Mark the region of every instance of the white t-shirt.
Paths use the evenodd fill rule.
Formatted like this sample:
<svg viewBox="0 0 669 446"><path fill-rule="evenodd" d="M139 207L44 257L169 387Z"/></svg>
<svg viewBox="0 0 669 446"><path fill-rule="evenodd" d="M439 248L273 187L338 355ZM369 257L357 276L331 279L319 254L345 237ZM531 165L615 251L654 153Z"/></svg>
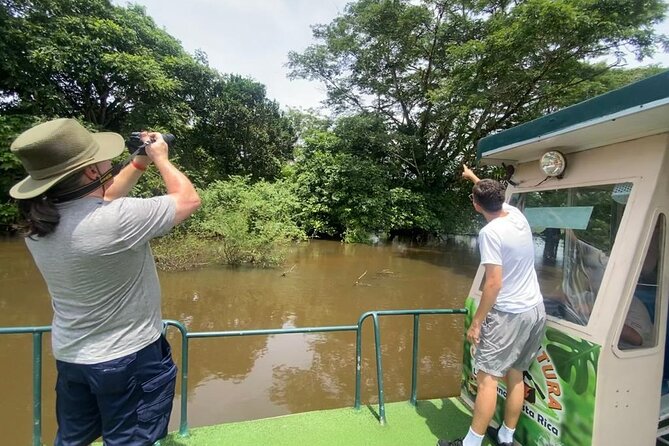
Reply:
<svg viewBox="0 0 669 446"><path fill-rule="evenodd" d="M500 311L512 313L520 313L532 308L541 302L543 298L541 294L534 264L534 246L531 229L525 217L517 208L504 203L503 210L507 212L506 216L496 218L488 223L479 233L479 244L481 256L481 264L502 265L502 286L497 298L494 308Z"/></svg>

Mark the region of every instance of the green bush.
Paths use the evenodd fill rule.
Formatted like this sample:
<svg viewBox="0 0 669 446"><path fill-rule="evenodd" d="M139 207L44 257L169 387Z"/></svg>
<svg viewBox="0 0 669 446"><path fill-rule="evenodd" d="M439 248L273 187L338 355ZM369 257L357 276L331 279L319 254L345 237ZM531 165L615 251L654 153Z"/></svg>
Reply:
<svg viewBox="0 0 669 446"><path fill-rule="evenodd" d="M193 235L181 230L175 230L166 236L152 241L151 244L157 267L162 270L174 271L175 270L186 270L205 265L210 263L215 256L215 248L208 240L200 239Z"/></svg>
<svg viewBox="0 0 669 446"><path fill-rule="evenodd" d="M13 140L22 132L38 122L40 118L30 115L20 115L0 115L0 232L10 232L13 224L15 223L18 216L18 209L15 201L9 197L9 190L14 184L24 178L26 174L20 162L10 151L10 146Z"/></svg>
<svg viewBox="0 0 669 446"><path fill-rule="evenodd" d="M247 263L263 266L271 266L281 263L284 259L289 242L305 239L305 235L292 220L298 208L298 201L285 183L281 181L270 183L263 181L251 184L248 177L233 177L228 181L219 181L212 184L200 193L202 201L201 209L189 220L183 231L190 237L210 241L212 260L221 263L236 265Z"/></svg>
<svg viewBox="0 0 669 446"><path fill-rule="evenodd" d="M297 216L298 221L307 233L332 236L340 236L347 242L363 242L368 243L370 234L386 232L390 225L388 207L390 197L387 177L383 169L371 161L346 153L333 153L328 150L324 141L327 135L321 133L319 143L325 147L321 150L296 150L296 160L289 178L303 207ZM309 140L308 144L315 144L313 140Z"/></svg>

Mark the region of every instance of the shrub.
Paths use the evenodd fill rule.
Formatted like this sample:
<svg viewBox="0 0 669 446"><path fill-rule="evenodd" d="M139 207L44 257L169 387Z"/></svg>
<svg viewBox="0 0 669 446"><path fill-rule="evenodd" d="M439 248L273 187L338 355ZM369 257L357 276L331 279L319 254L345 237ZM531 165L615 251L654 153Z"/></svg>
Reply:
<svg viewBox="0 0 669 446"><path fill-rule="evenodd" d="M261 266L272 266L280 263L285 259L286 249L291 241L305 239L304 233L298 228L293 219L299 206L297 200L285 183L281 181L270 183L263 181L251 184L248 177L233 177L228 181L219 181L212 184L200 193L202 201L201 209L190 219L185 229L186 233L199 239L211 242L211 253L213 260L223 263L235 265L249 263Z"/></svg>

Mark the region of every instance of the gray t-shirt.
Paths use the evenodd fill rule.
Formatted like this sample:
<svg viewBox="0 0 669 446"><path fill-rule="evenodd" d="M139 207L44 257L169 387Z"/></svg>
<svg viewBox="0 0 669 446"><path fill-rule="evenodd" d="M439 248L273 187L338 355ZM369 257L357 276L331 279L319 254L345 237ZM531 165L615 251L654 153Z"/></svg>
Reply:
<svg viewBox="0 0 669 446"><path fill-rule="evenodd" d="M53 353L57 360L82 364L92 364L114 359L136 352L156 340L160 335L162 328L159 281L152 253L148 242L153 238L164 234L172 228L177 206L172 197L162 196L148 199L122 198L107 202L97 198L88 197L57 205L61 216L56 231L44 237L26 238L26 243L48 287L54 312L52 327L52 341Z"/></svg>

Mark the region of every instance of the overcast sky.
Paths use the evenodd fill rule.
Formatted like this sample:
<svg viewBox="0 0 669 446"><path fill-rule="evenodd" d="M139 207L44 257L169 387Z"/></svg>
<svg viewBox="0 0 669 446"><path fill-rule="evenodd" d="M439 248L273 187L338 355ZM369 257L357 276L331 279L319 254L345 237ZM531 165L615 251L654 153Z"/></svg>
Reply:
<svg viewBox="0 0 669 446"><path fill-rule="evenodd" d="M328 23L343 11L345 6L350 0L137 0L132 2L144 5L148 15L171 35L180 41L185 49L192 54L198 48L207 54L210 66L222 73L234 73L250 77L266 86L268 98L277 100L282 107L316 108L325 97L324 89L319 83L302 80L288 81L287 55L290 50L300 52L313 43L311 25ZM655 56L654 60L646 60L642 64L658 63L669 67L669 55L662 53ZM669 20L657 28L660 33L669 34ZM124 0L112 0L115 4L125 6L128 2ZM630 58L630 65L639 65Z"/></svg>

